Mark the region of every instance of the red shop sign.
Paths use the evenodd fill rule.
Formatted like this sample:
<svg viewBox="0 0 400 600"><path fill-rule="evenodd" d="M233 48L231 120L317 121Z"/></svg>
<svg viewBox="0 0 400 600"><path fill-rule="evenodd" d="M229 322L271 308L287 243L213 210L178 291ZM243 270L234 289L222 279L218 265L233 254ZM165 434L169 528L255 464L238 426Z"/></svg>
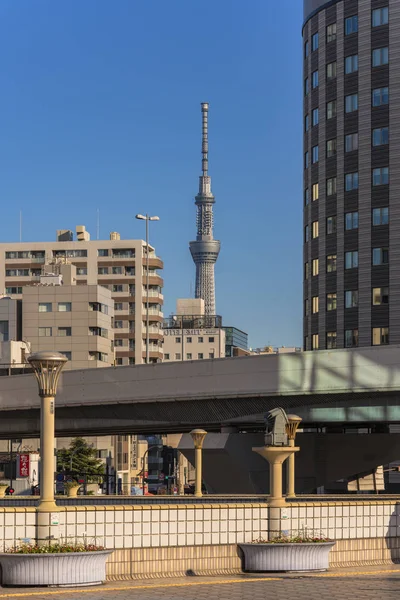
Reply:
<svg viewBox="0 0 400 600"><path fill-rule="evenodd" d="M28 454L21 454L19 455L18 464L18 476L21 477L29 477L30 465L30 455Z"/></svg>

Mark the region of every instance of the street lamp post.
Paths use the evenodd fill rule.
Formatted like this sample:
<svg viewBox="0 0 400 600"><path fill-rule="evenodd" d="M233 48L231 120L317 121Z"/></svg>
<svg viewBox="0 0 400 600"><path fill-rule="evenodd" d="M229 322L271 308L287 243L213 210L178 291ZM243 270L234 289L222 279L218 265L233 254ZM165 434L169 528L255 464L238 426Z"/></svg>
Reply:
<svg viewBox="0 0 400 600"><path fill-rule="evenodd" d="M194 442L195 452L195 497L202 497L202 450L204 439L207 434L207 432L201 429L195 429L190 432L190 434Z"/></svg>
<svg viewBox="0 0 400 600"><path fill-rule="evenodd" d="M142 220L146 220L146 247L147 251L146 260L146 364L149 364L149 221L159 221L159 216L153 216L137 214L136 219Z"/></svg>
<svg viewBox="0 0 400 600"><path fill-rule="evenodd" d="M28 361L32 367L38 383L39 395L41 399L40 418L40 441L41 463L40 494L40 500L37 510L37 540L40 545L49 544L57 539L55 533L58 529L58 519L51 517L57 508L54 498L54 453L55 431L55 399L59 378L67 359L62 353L44 351L32 354L28 357ZM57 525L57 529L53 526Z"/></svg>

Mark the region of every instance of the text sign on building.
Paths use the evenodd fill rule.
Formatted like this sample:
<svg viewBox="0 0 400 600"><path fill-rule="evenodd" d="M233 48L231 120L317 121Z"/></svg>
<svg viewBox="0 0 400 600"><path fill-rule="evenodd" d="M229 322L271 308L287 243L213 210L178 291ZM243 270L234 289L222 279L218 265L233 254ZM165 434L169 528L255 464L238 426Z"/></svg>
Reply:
<svg viewBox="0 0 400 600"><path fill-rule="evenodd" d="M21 454L19 455L18 464L18 476L21 477L29 477L30 454Z"/></svg>
<svg viewBox="0 0 400 600"><path fill-rule="evenodd" d="M218 330L214 329L183 329L185 330L179 329L164 329L163 332L164 332L164 336L178 336L183 334L184 335L207 335L214 334L214 335L218 333Z"/></svg>

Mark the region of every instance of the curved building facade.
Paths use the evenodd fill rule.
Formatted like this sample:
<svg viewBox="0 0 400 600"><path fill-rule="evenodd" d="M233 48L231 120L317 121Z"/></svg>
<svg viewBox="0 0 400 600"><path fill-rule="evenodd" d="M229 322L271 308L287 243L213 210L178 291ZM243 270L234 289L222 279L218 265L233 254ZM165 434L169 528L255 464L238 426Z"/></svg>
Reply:
<svg viewBox="0 0 400 600"><path fill-rule="evenodd" d="M304 112L303 117L304 149L304 350L392 344L400 343L400 0L304 0L303 48L304 70L303 84Z"/></svg>

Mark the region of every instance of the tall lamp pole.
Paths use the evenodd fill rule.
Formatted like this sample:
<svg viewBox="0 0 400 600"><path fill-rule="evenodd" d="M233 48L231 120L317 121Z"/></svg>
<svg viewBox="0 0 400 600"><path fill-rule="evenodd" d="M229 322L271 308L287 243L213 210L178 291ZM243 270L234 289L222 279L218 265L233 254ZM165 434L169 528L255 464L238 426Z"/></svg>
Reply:
<svg viewBox="0 0 400 600"><path fill-rule="evenodd" d="M146 259L146 364L149 364L149 221L159 221L159 216L153 216L137 214L135 218L139 220L146 220L146 248L147 252Z"/></svg>
<svg viewBox="0 0 400 600"><path fill-rule="evenodd" d="M55 431L55 399L59 378L62 370L67 361L65 355L55 352L44 351L32 354L28 357L28 361L32 367L38 384L41 401L40 416L40 443L41 465L40 494L40 500L37 510L37 541L39 545L50 544L57 540L58 519L52 518L51 513L55 512L57 508L54 498L54 453Z"/></svg>

